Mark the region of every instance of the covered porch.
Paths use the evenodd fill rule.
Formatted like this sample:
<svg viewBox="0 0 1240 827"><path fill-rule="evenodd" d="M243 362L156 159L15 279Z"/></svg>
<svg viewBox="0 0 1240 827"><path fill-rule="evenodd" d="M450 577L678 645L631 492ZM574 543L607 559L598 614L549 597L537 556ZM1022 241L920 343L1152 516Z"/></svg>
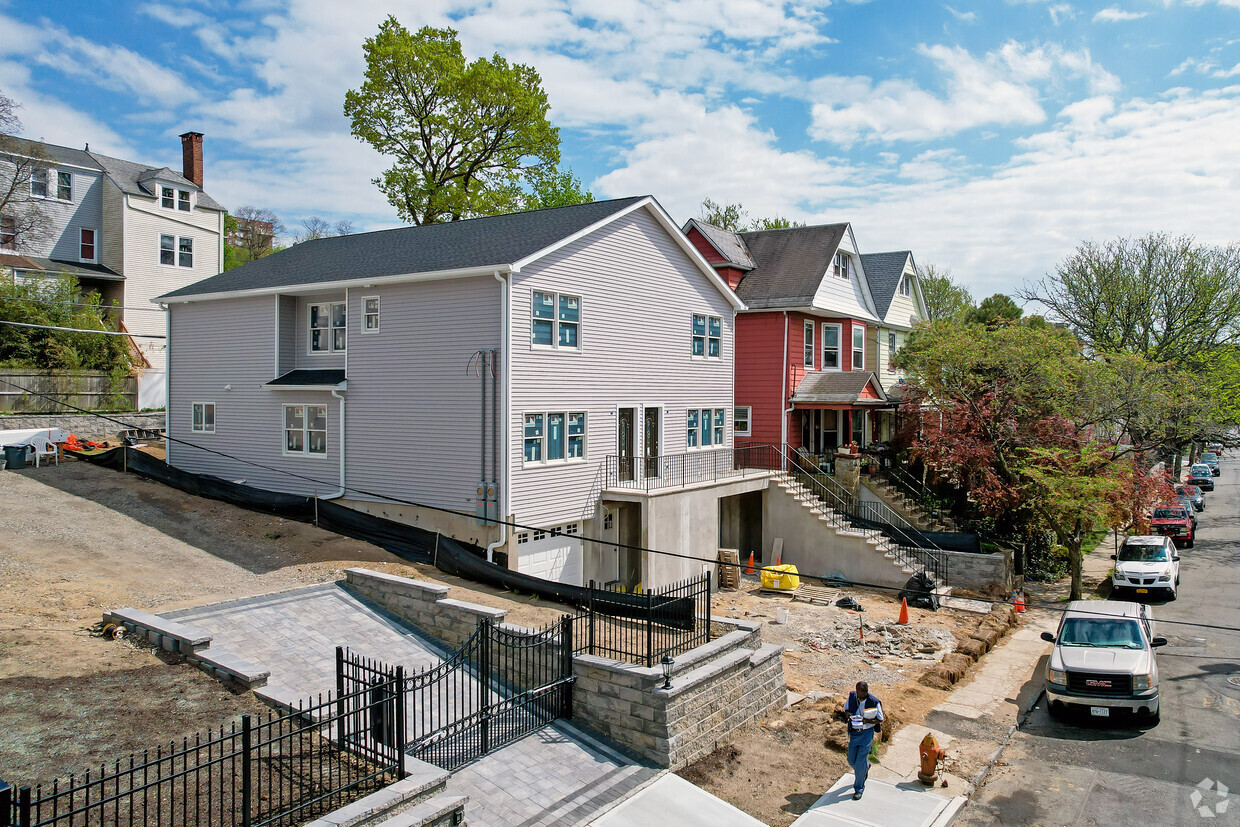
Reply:
<svg viewBox="0 0 1240 827"><path fill-rule="evenodd" d="M792 419L789 430L793 447L819 467L830 472L833 466L835 454L844 446L850 444L864 449L886 437L879 414L892 411L893 405L873 373L862 371L809 373L798 385L791 399Z"/></svg>

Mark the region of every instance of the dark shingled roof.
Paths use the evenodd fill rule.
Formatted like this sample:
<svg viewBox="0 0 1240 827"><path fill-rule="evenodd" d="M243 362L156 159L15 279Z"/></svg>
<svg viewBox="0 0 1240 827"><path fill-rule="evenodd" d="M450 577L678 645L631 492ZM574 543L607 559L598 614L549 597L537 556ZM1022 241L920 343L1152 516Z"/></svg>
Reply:
<svg viewBox="0 0 1240 827"><path fill-rule="evenodd" d="M729 263L741 269L752 270L757 266L745 245L737 234L697 219L690 219L684 228L686 235L691 228L695 228L703 234Z"/></svg>
<svg viewBox="0 0 1240 827"><path fill-rule="evenodd" d="M285 250L165 294L162 298L205 295L250 289L295 287L359 279L507 265L518 261L604 219L647 197L634 197L437 224L318 239L297 244Z"/></svg>
<svg viewBox="0 0 1240 827"><path fill-rule="evenodd" d="M54 163L68 164L95 170L103 169L86 151L37 141L9 136L4 136L6 141L11 143L3 149L27 155L33 155L40 152Z"/></svg>
<svg viewBox="0 0 1240 827"><path fill-rule="evenodd" d="M880 319L885 319L891 303L898 288L905 266L911 253L910 251L894 251L861 255L862 264Z"/></svg>
<svg viewBox="0 0 1240 827"><path fill-rule="evenodd" d="M854 370L852 371L828 371L807 373L798 385L792 397L793 403L858 404L882 405L888 401L883 389L872 372ZM860 395L870 381L879 393L880 399L859 399Z"/></svg>
<svg viewBox="0 0 1240 827"><path fill-rule="evenodd" d="M758 267L742 278L736 292L747 306L753 309L807 305L811 303L841 241L848 227L846 223L743 233L739 235Z"/></svg>
<svg viewBox="0 0 1240 827"><path fill-rule="evenodd" d="M265 383L269 386L311 386L315 385L334 386L346 380L346 372L342 369L297 369L288 372L273 380Z"/></svg>
<svg viewBox="0 0 1240 827"><path fill-rule="evenodd" d="M0 257L0 265L20 270L38 270L56 274L67 272L76 276L88 278L103 278L111 280L122 280L123 276L100 264L76 262L65 262L47 258L3 253Z"/></svg>
<svg viewBox="0 0 1240 827"><path fill-rule="evenodd" d="M198 191L197 206L207 209L225 211L223 207L181 174L167 168L154 168L146 165L102 155L98 153L90 153L121 191L126 193L151 197L156 195L154 184L148 184L157 174L160 179L194 190Z"/></svg>

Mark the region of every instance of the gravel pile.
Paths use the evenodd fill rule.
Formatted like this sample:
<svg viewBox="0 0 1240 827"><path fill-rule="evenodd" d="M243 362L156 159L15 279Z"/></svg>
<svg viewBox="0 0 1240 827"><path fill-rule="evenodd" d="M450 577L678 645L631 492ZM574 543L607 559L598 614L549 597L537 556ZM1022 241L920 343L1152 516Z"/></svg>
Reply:
<svg viewBox="0 0 1240 827"><path fill-rule="evenodd" d="M810 649L839 651L870 658L895 657L934 661L940 660L956 646L956 640L948 630L928 626L902 625L879 621L864 621L864 634L860 633L857 621L852 618L842 618L801 637L800 642Z"/></svg>

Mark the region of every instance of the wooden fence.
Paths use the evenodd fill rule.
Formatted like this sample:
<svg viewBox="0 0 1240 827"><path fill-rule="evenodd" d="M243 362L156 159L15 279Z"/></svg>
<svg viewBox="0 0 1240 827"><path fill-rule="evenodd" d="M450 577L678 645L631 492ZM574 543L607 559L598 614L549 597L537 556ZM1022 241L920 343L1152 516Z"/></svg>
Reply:
<svg viewBox="0 0 1240 827"><path fill-rule="evenodd" d="M0 372L0 413L38 413L71 411L71 406L88 410L136 410L138 402L138 382L136 377L126 377L115 382L108 374L67 372Z"/></svg>

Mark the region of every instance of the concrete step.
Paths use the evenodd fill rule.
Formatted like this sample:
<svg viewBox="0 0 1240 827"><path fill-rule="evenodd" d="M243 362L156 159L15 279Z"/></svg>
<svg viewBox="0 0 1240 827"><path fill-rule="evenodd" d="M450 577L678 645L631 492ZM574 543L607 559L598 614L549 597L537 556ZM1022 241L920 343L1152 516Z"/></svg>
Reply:
<svg viewBox="0 0 1240 827"><path fill-rule="evenodd" d="M380 822L372 822L373 827L427 827L434 825L457 823L452 821L453 814L462 813L462 823L468 800L467 796L442 793L419 803L411 808Z"/></svg>

